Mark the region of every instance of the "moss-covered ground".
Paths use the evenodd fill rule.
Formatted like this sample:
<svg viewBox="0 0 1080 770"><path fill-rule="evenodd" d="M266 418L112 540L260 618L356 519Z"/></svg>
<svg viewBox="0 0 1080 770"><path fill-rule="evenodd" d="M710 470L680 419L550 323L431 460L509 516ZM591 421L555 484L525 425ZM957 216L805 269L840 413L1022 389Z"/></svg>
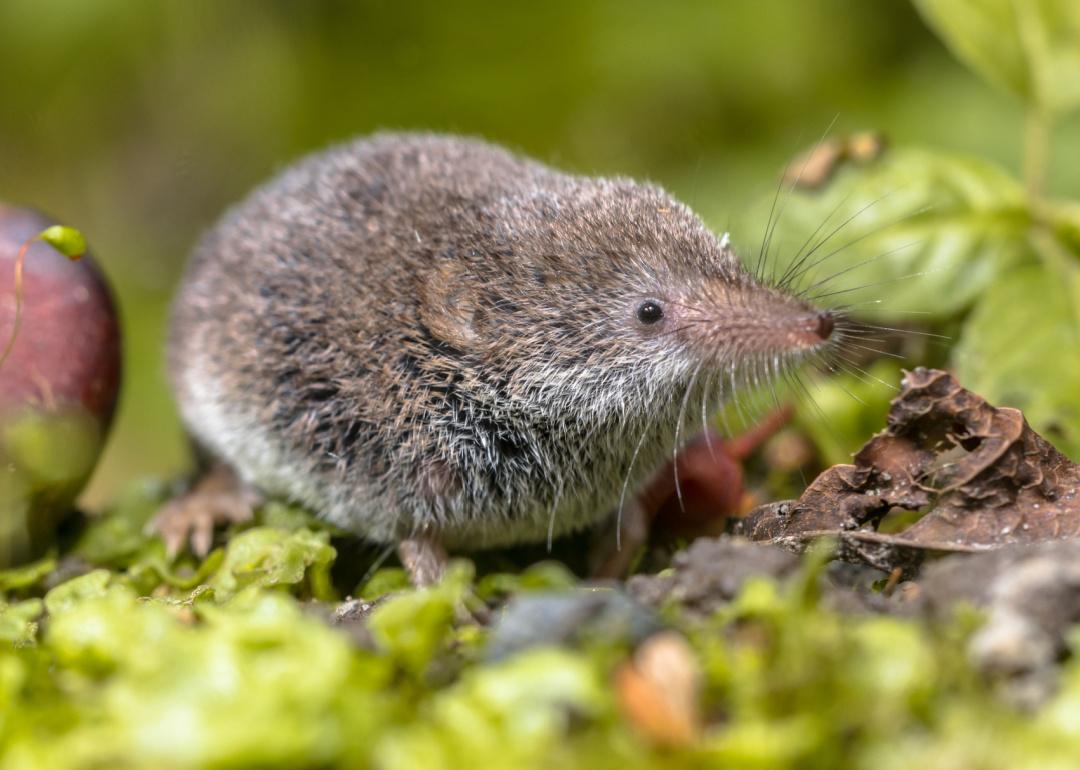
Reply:
<svg viewBox="0 0 1080 770"><path fill-rule="evenodd" d="M161 491L140 487L43 561L0 574L0 768L174 768L277 767L318 768L767 768L1072 768L1080 764L1080 663L1065 661L1057 694L1032 714L1011 708L967 662L965 641L979 621L976 614L960 610L950 622L828 611L818 599L819 558L809 558L796 578L780 585L764 578L748 581L736 599L710 617L692 619L673 605L660 610L660 621L686 640L684 659L668 662L668 670L691 673L668 677L642 669L631 687L624 672L633 667L633 641L601 627L562 645L537 645L493 659L487 644L506 598L526 592L574 592L581 582L556 562L540 563L517 572L477 575L471 562L457 560L441 585L421 590L406 589L401 570L385 566L354 587L335 585L330 572L337 555L330 535L293 510L271 506L256 525L238 532L203 562L167 563L160 543L142 533ZM348 593L364 599L362 617L334 624L333 608ZM686 708L670 710L671 697Z"/></svg>

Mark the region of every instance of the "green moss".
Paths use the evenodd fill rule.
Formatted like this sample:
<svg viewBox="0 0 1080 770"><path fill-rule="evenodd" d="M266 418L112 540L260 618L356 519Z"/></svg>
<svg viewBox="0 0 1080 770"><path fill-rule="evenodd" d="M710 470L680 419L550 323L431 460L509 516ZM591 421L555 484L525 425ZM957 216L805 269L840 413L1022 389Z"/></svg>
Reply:
<svg viewBox="0 0 1080 770"><path fill-rule="evenodd" d="M0 576L0 768L239 768L243 767L380 768L732 768L1065 767L1080 762L1080 662L1063 663L1060 691L1036 713L1018 713L1003 703L967 661L964 648L977 619L968 614L938 625L914 618L838 614L819 604L816 587L824 556L811 554L801 576L782 587L763 579L749 581L735 601L705 620L689 620L671 606L664 617L687 637L703 678L700 737L681 747L656 747L621 707L613 671L626 660L624 648L586 638L572 646L534 648L492 663L483 653L491 606L521 591L570 589L577 581L556 563L542 563L516 574L476 575L470 562L456 561L441 584L417 591L405 587L397 568L383 568L365 584L364 594L381 598L357 635L335 627L307 606L334 593L328 573L337 555L326 532L295 511L280 519L299 528L282 530L264 519L234 533L227 546L203 562L166 563L157 543L143 534L147 503L160 494L149 486L88 527L67 552ZM57 571L75 555L98 568L66 580Z"/></svg>

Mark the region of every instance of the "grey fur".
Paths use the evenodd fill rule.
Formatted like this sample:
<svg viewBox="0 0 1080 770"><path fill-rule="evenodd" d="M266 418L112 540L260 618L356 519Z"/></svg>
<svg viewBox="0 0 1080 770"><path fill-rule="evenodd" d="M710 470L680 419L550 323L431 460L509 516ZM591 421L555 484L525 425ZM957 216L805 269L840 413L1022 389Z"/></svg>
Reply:
<svg viewBox="0 0 1080 770"><path fill-rule="evenodd" d="M386 134L340 146L303 159L229 211L196 249L175 303L170 336L170 372L184 421L198 442L262 490L299 501L341 526L378 541L394 542L422 530L435 531L449 547L484 547L545 539L551 520L555 535L582 528L612 513L628 473L631 487L671 454L680 417L688 423L700 396L715 403L720 376L732 380L751 362L761 371L827 344L810 333L816 310L755 280L691 211L657 187L625 180L569 176L480 141L433 135ZM663 301L666 317L651 327L638 322L634 312L646 297ZM628 466L640 437L642 449L632 472Z"/></svg>

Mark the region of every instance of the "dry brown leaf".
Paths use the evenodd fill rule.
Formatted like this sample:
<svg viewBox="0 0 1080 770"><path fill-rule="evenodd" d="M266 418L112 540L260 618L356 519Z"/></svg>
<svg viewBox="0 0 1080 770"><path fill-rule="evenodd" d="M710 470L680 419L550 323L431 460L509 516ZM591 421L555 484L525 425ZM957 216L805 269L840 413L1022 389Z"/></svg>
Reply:
<svg viewBox="0 0 1080 770"><path fill-rule="evenodd" d="M872 438L856 455L854 465L837 465L820 474L798 500L761 506L734 526L737 532L755 540L797 547L823 535L838 537L841 557L864 562L887 571L900 567L908 574L929 551L984 551L1000 547L1080 536L1080 469L1028 426L1020 410L993 407L982 398L962 388L948 372L920 368L906 374L900 394L892 402L886 429ZM882 518L893 508L927 513L900 534L884 534L875 530Z"/></svg>
<svg viewBox="0 0 1080 770"><path fill-rule="evenodd" d="M877 159L885 150L886 144L883 134L873 131L864 131L845 136L830 137L821 141L814 147L791 160L785 170L783 180L785 185L811 191L825 185L841 165L846 162L864 164Z"/></svg>

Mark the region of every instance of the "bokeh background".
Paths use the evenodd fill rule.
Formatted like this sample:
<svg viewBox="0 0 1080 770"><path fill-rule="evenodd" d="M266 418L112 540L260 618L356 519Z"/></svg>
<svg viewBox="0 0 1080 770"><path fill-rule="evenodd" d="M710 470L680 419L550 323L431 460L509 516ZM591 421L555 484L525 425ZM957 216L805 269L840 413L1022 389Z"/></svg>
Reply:
<svg viewBox="0 0 1080 770"><path fill-rule="evenodd" d="M225 207L292 158L336 140L384 128L450 131L484 136L578 172L631 174L660 182L695 207L716 229L727 229L773 189L784 161L814 142L835 119L834 132L880 128L892 142L977 154L1018 170L1022 112L1019 104L991 89L952 59L905 0L699 0L662 4L640 0L558 0L539 3L465 2L214 2L115 0L0 0L0 200L41 208L86 233L118 295L126 334L125 379L117 425L84 502L97 508L136 475L180 472L189 461L164 378L163 339L168 300L191 244ZM1080 129L1073 120L1057 130L1050 191L1080 189ZM735 243L754 248L762 232L735 232Z"/></svg>

